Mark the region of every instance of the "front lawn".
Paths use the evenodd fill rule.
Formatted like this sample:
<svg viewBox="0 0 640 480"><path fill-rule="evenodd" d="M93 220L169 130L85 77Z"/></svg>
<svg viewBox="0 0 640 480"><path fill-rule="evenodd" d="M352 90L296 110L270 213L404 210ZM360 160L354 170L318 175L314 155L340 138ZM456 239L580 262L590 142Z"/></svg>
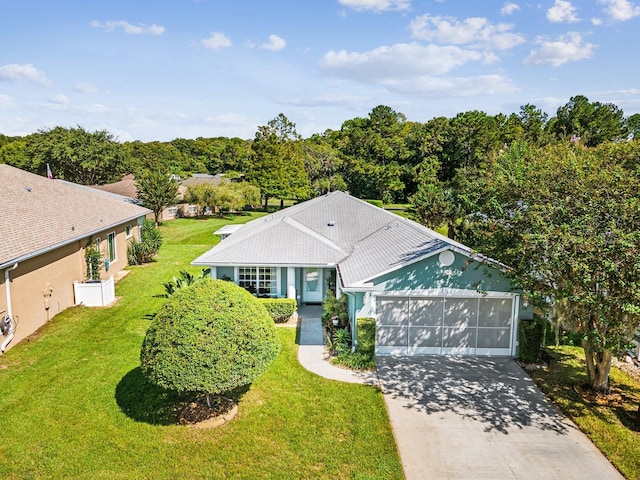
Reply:
<svg viewBox="0 0 640 480"><path fill-rule="evenodd" d="M532 373L532 377L547 395L590 437L593 442L628 479L636 480L640 478L640 425L634 418L640 399L640 383L614 367L611 371L612 392L621 394L620 402L603 405L586 401L574 390L574 386L586 383L586 370L583 350L578 347L563 346L549 349L552 357L547 371L540 370Z"/></svg>
<svg viewBox="0 0 640 480"><path fill-rule="evenodd" d="M116 287L117 305L104 309L72 308L57 316L28 341L22 342L0 358L0 401L2 444L0 451L0 479L62 478L105 479L248 478L399 478L403 475L381 393L376 388L324 380L298 366L294 329L278 329L283 351L265 375L240 394L240 413L232 423L213 430L201 430L175 425L175 404L186 399L147 384L139 368L140 345L151 318L165 300L153 296L164 292L162 285L181 269L197 270L187 264L209 248L216 240L212 232L231 220L207 219L181 219L168 222L161 228L166 240L155 263L134 268ZM256 217L252 215L232 218L236 224Z"/></svg>

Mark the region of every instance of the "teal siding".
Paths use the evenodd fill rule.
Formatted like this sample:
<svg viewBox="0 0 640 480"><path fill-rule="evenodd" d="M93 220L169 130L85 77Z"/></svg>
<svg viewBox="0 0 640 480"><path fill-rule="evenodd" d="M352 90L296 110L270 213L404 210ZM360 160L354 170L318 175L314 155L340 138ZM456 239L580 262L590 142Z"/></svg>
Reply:
<svg viewBox="0 0 640 480"><path fill-rule="evenodd" d="M456 252L454 264L445 267L441 265L436 255L389 273L373 280L374 292L418 290L423 290L444 288L470 290L481 292L490 291L512 293L522 293L504 273L493 267L473 260L461 254ZM520 306L519 319L532 319L533 311L531 305L526 309Z"/></svg>
<svg viewBox="0 0 640 480"><path fill-rule="evenodd" d="M216 270L216 278L219 279L227 278L231 280L231 281L235 281L235 272L234 267L217 267Z"/></svg>
<svg viewBox="0 0 640 480"><path fill-rule="evenodd" d="M497 291L513 293L517 293L510 281L503 273L494 268L470 259L456 252L453 265L444 267L439 263L437 255L415 263L380 277L374 280L374 291L416 290L421 289L449 288L481 291ZM447 270L452 274L446 275Z"/></svg>

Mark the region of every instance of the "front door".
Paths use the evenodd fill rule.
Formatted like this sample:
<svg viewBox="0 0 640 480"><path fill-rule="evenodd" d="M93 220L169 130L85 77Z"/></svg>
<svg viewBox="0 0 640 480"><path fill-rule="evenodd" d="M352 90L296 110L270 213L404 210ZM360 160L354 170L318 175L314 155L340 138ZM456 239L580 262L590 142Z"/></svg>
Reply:
<svg viewBox="0 0 640 480"><path fill-rule="evenodd" d="M323 273L322 275L323 270L319 268L304 268L304 290L303 301L306 303L321 303L323 299L322 291Z"/></svg>

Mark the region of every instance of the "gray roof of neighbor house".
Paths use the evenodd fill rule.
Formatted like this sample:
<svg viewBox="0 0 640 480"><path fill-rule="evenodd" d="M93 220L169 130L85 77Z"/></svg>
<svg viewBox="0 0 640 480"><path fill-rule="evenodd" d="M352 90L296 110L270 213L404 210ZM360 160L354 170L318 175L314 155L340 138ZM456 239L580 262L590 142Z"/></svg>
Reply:
<svg viewBox="0 0 640 480"><path fill-rule="evenodd" d="M0 163L0 192L2 192L2 206L0 210L0 269L19 261L22 261L121 224L132 221L148 214L150 210L136 205L117 196L68 182L49 179Z"/></svg>
<svg viewBox="0 0 640 480"><path fill-rule="evenodd" d="M356 287L383 273L403 266L447 248L452 248L468 255L472 253L469 248L414 222L391 213L342 192L333 192L326 195L304 202L250 222L194 261L194 265L226 266L235 265L320 266L336 265L343 287Z"/></svg>
<svg viewBox="0 0 640 480"><path fill-rule="evenodd" d="M132 199L137 199L137 188L135 184L135 178L133 174L128 174L124 176L123 175L122 179L116 182L108 184L91 186L93 188L107 192L119 195L128 197Z"/></svg>

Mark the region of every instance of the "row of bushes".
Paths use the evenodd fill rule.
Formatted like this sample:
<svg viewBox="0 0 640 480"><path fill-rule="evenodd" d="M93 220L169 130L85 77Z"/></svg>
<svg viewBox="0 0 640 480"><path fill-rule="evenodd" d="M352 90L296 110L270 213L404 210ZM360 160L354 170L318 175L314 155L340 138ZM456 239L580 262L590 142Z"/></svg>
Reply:
<svg viewBox="0 0 640 480"><path fill-rule="evenodd" d="M275 323L283 323L288 321L296 311L297 305L295 299L283 298L260 298L259 300L265 308Z"/></svg>

